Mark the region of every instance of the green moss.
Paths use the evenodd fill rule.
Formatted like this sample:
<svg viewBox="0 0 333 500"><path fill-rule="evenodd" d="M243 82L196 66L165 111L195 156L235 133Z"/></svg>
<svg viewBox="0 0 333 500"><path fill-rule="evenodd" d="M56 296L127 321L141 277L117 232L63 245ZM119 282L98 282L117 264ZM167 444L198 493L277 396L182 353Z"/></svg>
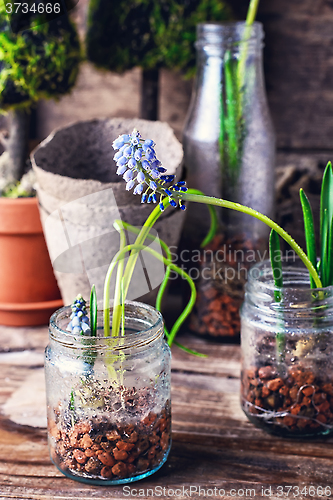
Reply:
<svg viewBox="0 0 333 500"><path fill-rule="evenodd" d="M89 10L87 40L87 58L99 67L112 71L122 72L137 66L147 69L158 67L164 67L181 70L190 75L195 67L195 53L194 44L196 37L196 25L201 22L214 21L222 21L231 19L230 10L223 0L91 0Z"/></svg>
<svg viewBox="0 0 333 500"><path fill-rule="evenodd" d="M41 98L53 98L69 92L73 86L77 75L80 58L80 49L78 37L73 24L64 16L16 34L13 33L10 27L10 17L5 11L4 3L0 3L0 109L6 110L30 105Z"/></svg>

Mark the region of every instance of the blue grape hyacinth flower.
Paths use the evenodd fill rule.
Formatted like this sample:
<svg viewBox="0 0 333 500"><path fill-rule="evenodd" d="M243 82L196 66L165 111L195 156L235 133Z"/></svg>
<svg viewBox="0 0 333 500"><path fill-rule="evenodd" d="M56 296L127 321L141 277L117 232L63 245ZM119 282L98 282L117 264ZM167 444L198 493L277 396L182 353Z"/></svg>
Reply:
<svg viewBox="0 0 333 500"><path fill-rule="evenodd" d="M85 335L90 333L90 324L89 319L87 315L86 305L86 301L83 299L82 295L78 295L74 301L71 306L72 312L70 317L71 321L69 323L66 330L70 332L74 335Z"/></svg>
<svg viewBox="0 0 333 500"><path fill-rule="evenodd" d="M122 176L126 183L126 190L133 190L133 194L141 196L141 203L157 203L159 194L159 207L162 212L164 208L163 200L167 197L171 206L175 207L179 206L183 210L185 210L185 206L182 202L180 194L187 191L186 183L182 180L174 184L175 175L165 175L166 170L156 156L155 147L155 142L151 139L142 139L140 132L134 128L132 134L123 134L113 141L113 148L117 151L114 156L117 167L116 173Z"/></svg>

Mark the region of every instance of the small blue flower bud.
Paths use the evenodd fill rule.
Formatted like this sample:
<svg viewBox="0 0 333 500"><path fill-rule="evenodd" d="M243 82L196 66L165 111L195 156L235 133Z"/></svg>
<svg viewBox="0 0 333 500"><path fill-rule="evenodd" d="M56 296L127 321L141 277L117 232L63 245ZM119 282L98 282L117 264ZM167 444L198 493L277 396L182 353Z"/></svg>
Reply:
<svg viewBox="0 0 333 500"><path fill-rule="evenodd" d="M144 186L142 185L144 184L138 184L135 188L133 192L133 194L142 194Z"/></svg>
<svg viewBox="0 0 333 500"><path fill-rule="evenodd" d="M127 158L129 158L132 154L132 147L128 146L124 149L123 155Z"/></svg>
<svg viewBox="0 0 333 500"><path fill-rule="evenodd" d="M157 185L154 181L150 181L150 188L155 191L156 190L158 186Z"/></svg>
<svg viewBox="0 0 333 500"><path fill-rule="evenodd" d="M186 182L184 181L178 181L177 184L179 186L185 186L186 184Z"/></svg>
<svg viewBox="0 0 333 500"><path fill-rule="evenodd" d="M155 145L154 141L150 139L146 139L144 142L143 146L152 147Z"/></svg>
<svg viewBox="0 0 333 500"><path fill-rule="evenodd" d="M137 167L137 163L135 159L134 158L130 158L129 162L128 163L128 167L132 169L135 169Z"/></svg>
<svg viewBox="0 0 333 500"><path fill-rule="evenodd" d="M180 187L176 186L178 185L173 185L175 186L172 186L172 189L175 191L179 192L180 191Z"/></svg>
<svg viewBox="0 0 333 500"><path fill-rule="evenodd" d="M148 196L145 192L142 196L141 201L141 203L145 203L147 200Z"/></svg>
<svg viewBox="0 0 333 500"><path fill-rule="evenodd" d="M72 327L79 326L80 326L80 320L78 316L74 316L74 317L71 322L72 326Z"/></svg>
<svg viewBox="0 0 333 500"><path fill-rule="evenodd" d="M160 204L159 202L159 207L162 212L164 211L164 206L162 202Z"/></svg>
<svg viewBox="0 0 333 500"><path fill-rule="evenodd" d="M73 326L72 332L74 335L81 334L81 328L79 326L75 326L74 328Z"/></svg>
<svg viewBox="0 0 333 500"><path fill-rule="evenodd" d="M133 179L133 171L131 170L127 170L123 176L124 180L127 182Z"/></svg>
<svg viewBox="0 0 333 500"><path fill-rule="evenodd" d="M122 153L119 149L119 151L117 151L113 157L114 160L116 161L122 157Z"/></svg>
<svg viewBox="0 0 333 500"><path fill-rule="evenodd" d="M121 137L125 143L130 141L130 135L126 134L123 134Z"/></svg>
<svg viewBox="0 0 333 500"><path fill-rule="evenodd" d="M169 196L173 195L172 194L172 193L169 189L165 189L165 193Z"/></svg>
<svg viewBox="0 0 333 500"><path fill-rule="evenodd" d="M188 188L186 187L182 187L179 189L183 192L187 192L188 190Z"/></svg>
<svg viewBox="0 0 333 500"><path fill-rule="evenodd" d="M163 167L158 167L158 171L161 173L164 173L168 170Z"/></svg>
<svg viewBox="0 0 333 500"><path fill-rule="evenodd" d="M134 186L135 185L135 181L133 180L129 180L131 181L128 181L126 185L126 189L127 191L131 190Z"/></svg>
<svg viewBox="0 0 333 500"><path fill-rule="evenodd" d="M136 149L135 154L134 152L134 156L135 160L140 161L142 157L142 150L140 149Z"/></svg>
<svg viewBox="0 0 333 500"><path fill-rule="evenodd" d="M136 130L134 130L131 135L130 139L130 143L134 146L138 145L140 141L141 137L140 133Z"/></svg>
<svg viewBox="0 0 333 500"><path fill-rule="evenodd" d="M119 159L116 164L117 166L121 166L126 164L128 160L123 156L120 158Z"/></svg>
<svg viewBox="0 0 333 500"><path fill-rule="evenodd" d="M161 164L162 163L158 160L156 159L152 162L151 166L152 168L156 168L157 169Z"/></svg>
<svg viewBox="0 0 333 500"><path fill-rule="evenodd" d="M126 165L122 165L120 166L119 166L116 172L117 175L122 175L126 172L127 168L127 166Z"/></svg>
<svg viewBox="0 0 333 500"><path fill-rule="evenodd" d="M118 138L113 141L112 145L115 150L116 150L122 147L125 143L124 139L120 136Z"/></svg>
<svg viewBox="0 0 333 500"><path fill-rule="evenodd" d="M150 170L150 164L147 160L143 160L142 163L142 167L146 170Z"/></svg>
<svg viewBox="0 0 333 500"><path fill-rule="evenodd" d="M182 210L186 210L186 206L181 203L181 202L180 200L179 205L181 209Z"/></svg>
<svg viewBox="0 0 333 500"><path fill-rule="evenodd" d="M152 197L152 201L153 203L157 203L157 198L155 193L154 193L150 196Z"/></svg>
<svg viewBox="0 0 333 500"><path fill-rule="evenodd" d="M145 153L145 156L147 160L151 160L155 159L155 152L152 148L148 148Z"/></svg>
<svg viewBox="0 0 333 500"><path fill-rule="evenodd" d="M151 203L153 200L152 201L152 196L151 193L148 197L147 203Z"/></svg>
<svg viewBox="0 0 333 500"><path fill-rule="evenodd" d="M137 175L137 180L140 184L141 183L145 181L145 176L143 172L141 171L139 171Z"/></svg>
<svg viewBox="0 0 333 500"><path fill-rule="evenodd" d="M177 207L177 205L176 201L171 198L169 198L169 202L171 206L176 207Z"/></svg>
<svg viewBox="0 0 333 500"><path fill-rule="evenodd" d="M153 179L157 179L159 176L159 174L158 170L154 169L152 170L151 170L150 174Z"/></svg>

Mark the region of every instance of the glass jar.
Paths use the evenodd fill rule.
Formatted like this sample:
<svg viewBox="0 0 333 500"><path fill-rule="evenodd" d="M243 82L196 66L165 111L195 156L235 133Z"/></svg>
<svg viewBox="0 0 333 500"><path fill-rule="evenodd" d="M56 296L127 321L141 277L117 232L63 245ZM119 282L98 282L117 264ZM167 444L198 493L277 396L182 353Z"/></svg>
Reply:
<svg viewBox="0 0 333 500"><path fill-rule="evenodd" d="M246 205L271 217L273 213L274 191L275 138L266 98L262 65L263 29L259 22L249 28L242 22L216 24L212 23L199 24L197 30L197 75L183 138L188 187L202 190L207 195L226 199ZM213 242L197 257L200 244L208 230L209 224L208 212L202 205L193 203L189 207L183 246L192 252L191 264L186 266L192 277L197 277L198 298L192 317L191 328L198 333L219 337L234 337L239 335L240 329L239 309L242 302L247 271L257 261L264 259L263 254L267 249L269 228L250 216L226 209L219 209L219 227Z"/></svg>
<svg viewBox="0 0 333 500"><path fill-rule="evenodd" d="M310 289L308 272L298 263L283 265L284 288L275 289L270 263L267 261L256 265L251 269L246 287L245 299L241 312L241 340L242 362L241 385L241 406L249 420L257 426L271 433L287 437L299 437L325 435L332 432L333 426L333 286L322 289Z"/></svg>
<svg viewBox="0 0 333 500"><path fill-rule="evenodd" d="M103 337L103 314L99 313L97 337L75 336L66 331L71 311L70 307L61 308L51 317L45 365L48 421L48 440L51 459L60 471L70 478L92 484L109 485L131 482L149 476L159 469L167 459L171 444L170 371L171 351L164 339L164 326L161 314L151 307L142 303L128 302L125 307L125 335L118 337Z"/></svg>

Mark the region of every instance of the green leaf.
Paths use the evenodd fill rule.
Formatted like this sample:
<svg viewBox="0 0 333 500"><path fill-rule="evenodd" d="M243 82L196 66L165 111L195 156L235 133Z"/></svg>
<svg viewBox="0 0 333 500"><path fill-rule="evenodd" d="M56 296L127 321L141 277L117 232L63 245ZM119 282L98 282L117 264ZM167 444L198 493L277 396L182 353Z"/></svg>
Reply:
<svg viewBox="0 0 333 500"><path fill-rule="evenodd" d="M91 289L90 300L90 322L91 336L96 336L97 328L97 301L95 285L93 285Z"/></svg>
<svg viewBox="0 0 333 500"><path fill-rule="evenodd" d="M322 216L322 221L321 244L321 267L320 271L323 287L327 286L327 278L328 264L327 260L328 252L328 210L324 208Z"/></svg>
<svg viewBox="0 0 333 500"><path fill-rule="evenodd" d="M332 262L329 256L330 239L332 236L331 230L333 215L333 171L331 162L328 162L323 177L321 190L320 211L320 238L321 246L320 250L321 264L321 271L323 286L327 286L328 284L327 280L330 273L328 267Z"/></svg>
<svg viewBox="0 0 333 500"><path fill-rule="evenodd" d="M312 209L308 198L303 190L304 189L300 189L300 198L303 214L304 226L305 236L306 242L307 254L310 260L314 267L316 267L317 256L316 251L315 232L314 227L314 223ZM311 288L316 288L315 282L311 276L310 277Z"/></svg>
<svg viewBox="0 0 333 500"><path fill-rule="evenodd" d="M333 285L333 219L332 217L331 223L329 227L328 240L327 264L327 281L326 285L329 286Z"/></svg>
<svg viewBox="0 0 333 500"><path fill-rule="evenodd" d="M226 170L227 175L232 182L237 178L237 171L239 164L239 146L240 139L239 135L238 118L239 97L236 82L235 70L237 67L234 60L232 58L230 51L227 51L225 55L225 83L226 105L226 111L227 115L224 122L225 131L227 134L224 145L225 151L223 151L224 157L226 159L227 171Z"/></svg>
<svg viewBox="0 0 333 500"><path fill-rule="evenodd" d="M272 229L270 234L269 243L269 251L274 281L275 287L279 288L283 288L282 264L281 259L281 254L279 238L278 234ZM281 294L278 290L274 290L274 297L276 302L280 302L282 297L281 298Z"/></svg>

